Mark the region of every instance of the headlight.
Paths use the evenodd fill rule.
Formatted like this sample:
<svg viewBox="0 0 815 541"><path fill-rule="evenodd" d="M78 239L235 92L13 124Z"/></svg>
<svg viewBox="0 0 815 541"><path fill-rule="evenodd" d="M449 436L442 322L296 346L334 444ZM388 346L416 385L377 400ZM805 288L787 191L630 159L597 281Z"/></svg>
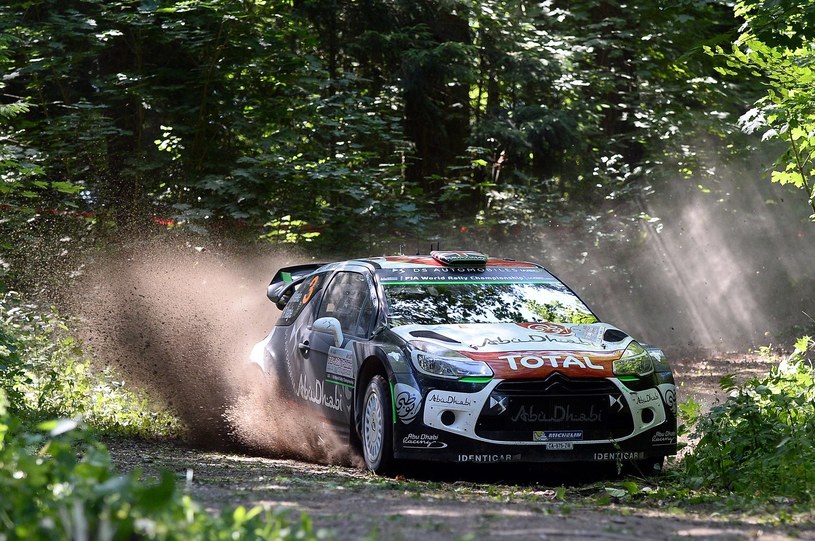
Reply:
<svg viewBox="0 0 815 541"><path fill-rule="evenodd" d="M646 350L642 346L636 342L632 341L624 352L621 358L613 362L613 371L616 376L645 376L652 373L654 370L653 360Z"/></svg>
<svg viewBox="0 0 815 541"><path fill-rule="evenodd" d="M409 343L412 347L411 357L415 367L421 372L428 375L445 378L457 379L467 377L493 377L493 372L485 362L472 360L457 352L426 342L414 341Z"/></svg>

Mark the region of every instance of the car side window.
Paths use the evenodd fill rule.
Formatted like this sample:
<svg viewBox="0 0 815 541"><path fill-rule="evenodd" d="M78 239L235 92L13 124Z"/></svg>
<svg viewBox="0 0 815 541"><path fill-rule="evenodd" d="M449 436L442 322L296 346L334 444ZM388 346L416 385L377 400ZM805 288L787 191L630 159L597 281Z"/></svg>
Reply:
<svg viewBox="0 0 815 541"><path fill-rule="evenodd" d="M303 309L321 288L324 282L325 273L321 273L307 279L297 286L291 298L286 305L283 312L278 320L277 325L290 325L299 315Z"/></svg>
<svg viewBox="0 0 815 541"><path fill-rule="evenodd" d="M358 272L337 272L327 288L317 317L334 317L340 322L343 333L365 338L370 331L375 314L374 306L369 283L365 276Z"/></svg>

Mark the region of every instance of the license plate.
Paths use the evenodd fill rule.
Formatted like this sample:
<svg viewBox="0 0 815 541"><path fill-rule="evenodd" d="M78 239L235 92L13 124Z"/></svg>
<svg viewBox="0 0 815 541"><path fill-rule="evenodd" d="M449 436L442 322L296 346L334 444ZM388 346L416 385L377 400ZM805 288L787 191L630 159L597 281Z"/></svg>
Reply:
<svg viewBox="0 0 815 541"><path fill-rule="evenodd" d="M546 443L546 450L573 450L573 442L550 442Z"/></svg>

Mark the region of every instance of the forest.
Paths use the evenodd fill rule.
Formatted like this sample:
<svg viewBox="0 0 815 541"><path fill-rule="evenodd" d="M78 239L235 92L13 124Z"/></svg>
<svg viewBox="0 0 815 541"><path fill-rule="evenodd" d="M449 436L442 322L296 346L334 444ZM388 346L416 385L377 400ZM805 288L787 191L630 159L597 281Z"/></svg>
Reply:
<svg viewBox="0 0 815 541"><path fill-rule="evenodd" d="M152 227L158 224L235 231L274 242L309 241L324 247L354 237L367 250L384 239L426 237L456 226L508 229L539 223L566 208L634 199L660 179L704 179L703 154L729 161L753 152L761 137L779 142L785 154L772 179L802 186L811 200L810 88L808 3L703 1L663 3L482 1L242 1L52 1L7 1L1 9L3 207L7 228L45 211L85 218L100 228Z"/></svg>
<svg viewBox="0 0 815 541"><path fill-rule="evenodd" d="M815 395L810 365L814 318L811 239L815 232L815 1L811 0L571 0L4 0L0 10L0 487L25 487L20 497L0 502L0 538L49 538L51 531L37 516L65 519L49 502L31 497L51 479L72 478L80 502L120 510L120 532L134 532L135 517L152 515L154 499L164 503L165 538L253 526L259 538L280 535L282 517L246 510L214 519L193 512L167 479L145 489L134 476L116 486L95 432L159 438L180 430L171 412L151 412L144 394L120 395L105 367L98 381L62 305L67 284L82 273L88 256L117 251L134 239L155 238L197 246L222 243L250 252L289 249L301 257L333 257L413 251L441 241L445 248L504 249L510 257L545 254L557 270L570 268L594 296L617 290L615 299L604 297L606 313L620 318L626 301L649 299L633 328L661 321L670 301L683 321L660 334L670 346L759 347L767 339L792 351L793 373L772 372L759 386L723 379L725 391L739 390L740 400L710 418L689 403L684 414L702 443L679 468L671 498L702 488L736 491L750 501L787 497L809 509L815 472L789 466L808 462L815 413L804 407ZM741 463L755 480L789 469L773 495L745 483ZM699 275L735 276L713 292L697 299ZM36 464L27 454L48 440L57 462ZM684 237L662 234L671 217L681 217ZM727 434L735 443L726 457L712 435ZM53 424L83 412L89 426ZM83 394L104 385L93 406L83 405ZM758 208L734 202L755 190ZM757 244L744 251L729 234ZM709 200L715 219L694 204ZM741 441L761 442L761 457ZM67 365L75 388L63 382ZM732 270L749 266L749 278Z"/></svg>

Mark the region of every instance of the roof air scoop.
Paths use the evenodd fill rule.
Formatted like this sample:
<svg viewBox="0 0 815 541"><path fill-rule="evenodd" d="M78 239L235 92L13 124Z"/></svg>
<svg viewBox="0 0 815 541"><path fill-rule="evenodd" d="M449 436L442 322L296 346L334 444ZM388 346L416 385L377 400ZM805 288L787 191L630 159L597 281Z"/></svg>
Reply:
<svg viewBox="0 0 815 541"><path fill-rule="evenodd" d="M485 254L479 252L469 251L439 251L435 250L430 252L431 257L445 266L470 266L485 267L488 259Z"/></svg>
<svg viewBox="0 0 815 541"><path fill-rule="evenodd" d="M624 332L617 329L610 328L605 331L603 336L603 340L609 342L620 342L626 339L629 336Z"/></svg>

